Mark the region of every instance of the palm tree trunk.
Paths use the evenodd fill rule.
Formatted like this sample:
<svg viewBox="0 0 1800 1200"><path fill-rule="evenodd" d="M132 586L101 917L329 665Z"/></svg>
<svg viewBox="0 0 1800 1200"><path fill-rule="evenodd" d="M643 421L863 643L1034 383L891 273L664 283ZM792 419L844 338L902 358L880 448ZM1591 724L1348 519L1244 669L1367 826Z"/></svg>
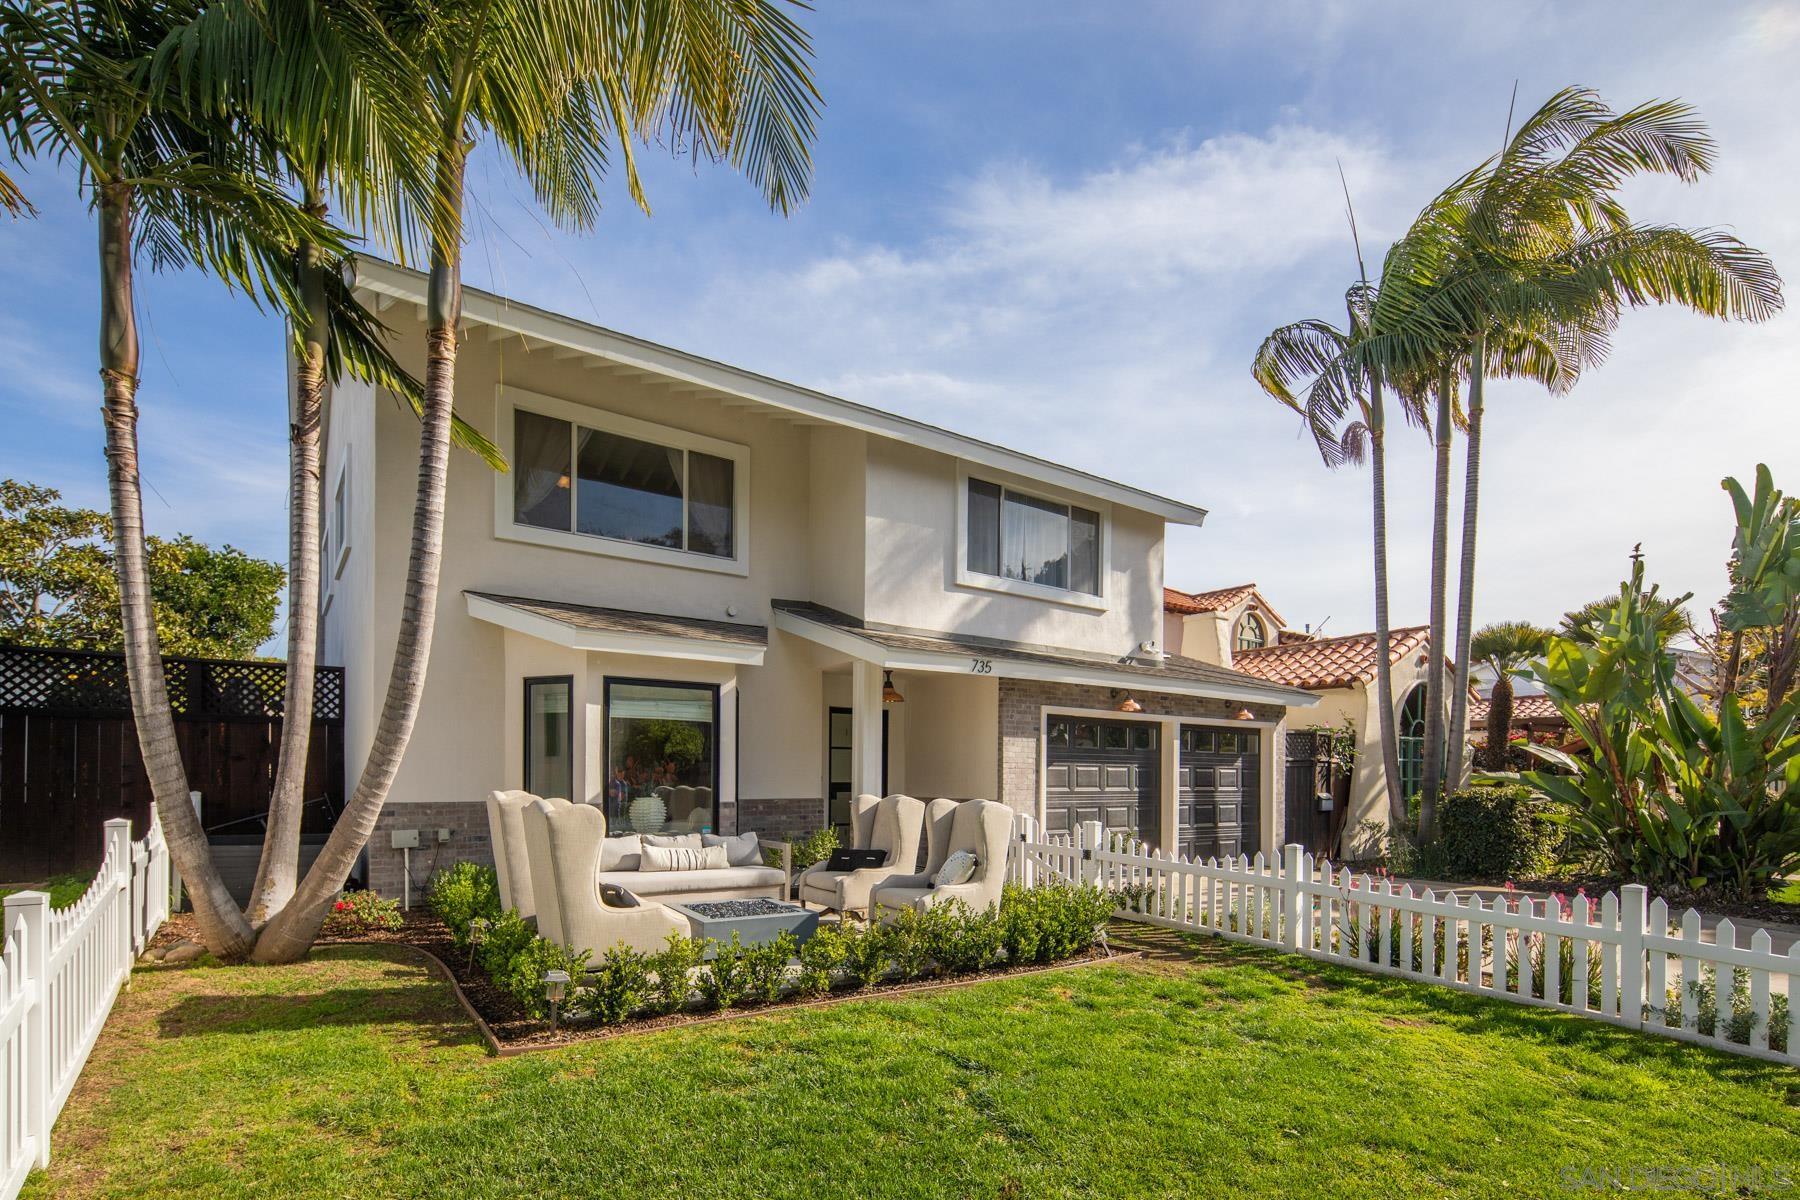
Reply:
<svg viewBox="0 0 1800 1200"><path fill-rule="evenodd" d="M251 947L252 933L213 865L206 835L193 809L167 691L149 581L142 516L136 425L139 342L135 326L132 263L133 192L129 185L108 182L99 187L98 213L101 286L100 354L110 503L126 665L133 717L145 771L162 819L166 841L191 898L202 942L215 956L239 958Z"/></svg>
<svg viewBox="0 0 1800 1200"><path fill-rule="evenodd" d="M1503 671L1496 679L1491 689L1483 765L1489 771L1502 771L1507 768L1511 721L1514 708L1514 689L1507 674Z"/></svg>
<svg viewBox="0 0 1800 1200"><path fill-rule="evenodd" d="M1467 733L1469 684L1478 511L1484 380L1485 337L1478 332L1472 340L1469 378L1468 430L1466 448L1464 505L1462 519L1456 638L1453 650L1454 678L1449 738L1449 786L1455 790L1466 783L1468 762Z"/></svg>
<svg viewBox="0 0 1800 1200"><path fill-rule="evenodd" d="M1381 385L1376 381L1371 392L1370 447L1371 452L1375 622L1376 628L1376 700L1381 756L1387 796L1390 828L1398 832L1406 827L1407 801L1402 793L1392 679L1390 614L1389 610L1385 456L1385 418Z"/></svg>
<svg viewBox="0 0 1800 1200"><path fill-rule="evenodd" d="M1430 641L1426 686L1426 705L1419 826L1420 843L1428 843L1436 838L1436 808L1443 777L1444 713L1447 547L1447 527L1451 428L1451 373L1446 367L1438 383L1434 425L1435 457L1430 589Z"/></svg>
<svg viewBox="0 0 1800 1200"><path fill-rule="evenodd" d="M320 246L308 243L300 248L299 284L307 315L296 365L296 401L290 432L290 525L287 670L281 742L262 853L246 917L258 926L288 903L297 885L300 831L304 813L304 791L313 718L319 596L321 473L321 426L326 385L328 322L324 273L326 268ZM306 212L321 219L326 211L316 179L306 186Z"/></svg>
<svg viewBox="0 0 1800 1200"><path fill-rule="evenodd" d="M421 702L433 633L441 562L447 471L461 302L460 281L461 221L467 146L459 135L449 141L440 155L437 187L447 226L433 241L428 300L427 347L416 499L402 617L386 696L362 774L348 804L291 902L264 927L255 947L253 960L266 963L293 962L309 951L331 903L372 833L408 744Z"/></svg>

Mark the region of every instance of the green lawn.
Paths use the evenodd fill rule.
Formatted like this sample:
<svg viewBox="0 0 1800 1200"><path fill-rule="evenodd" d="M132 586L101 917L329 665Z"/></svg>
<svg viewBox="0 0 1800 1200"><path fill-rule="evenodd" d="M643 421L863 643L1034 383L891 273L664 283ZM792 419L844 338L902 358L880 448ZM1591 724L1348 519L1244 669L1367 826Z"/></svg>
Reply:
<svg viewBox="0 0 1800 1200"><path fill-rule="evenodd" d="M79 901L92 883L93 875L63 874L51 878L45 882L29 885L0 886L0 898L31 887L47 891L50 898L50 906L55 909L67 908Z"/></svg>
<svg viewBox="0 0 1800 1200"><path fill-rule="evenodd" d="M141 969L119 1005L56 1132L53 1168L26 1187L26 1197L647 1197L1444 1196L1564 1195L1559 1168L1710 1165L1800 1171L1800 1073L1579 1020L1208 942L1196 960L1150 959L678 1030L505 1059L486 1058L447 988L397 949L340 945L292 968Z"/></svg>

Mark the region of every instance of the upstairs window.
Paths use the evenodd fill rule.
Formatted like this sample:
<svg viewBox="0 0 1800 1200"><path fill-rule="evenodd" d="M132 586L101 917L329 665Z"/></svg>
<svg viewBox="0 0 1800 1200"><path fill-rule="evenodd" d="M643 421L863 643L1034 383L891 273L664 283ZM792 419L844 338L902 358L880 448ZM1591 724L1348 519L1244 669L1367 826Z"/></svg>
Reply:
<svg viewBox="0 0 1800 1200"><path fill-rule="evenodd" d="M966 568L972 572L1056 589L1098 596L1100 592L1100 514L1091 510L1014 491L973 477L968 482Z"/></svg>
<svg viewBox="0 0 1800 1200"><path fill-rule="evenodd" d="M1267 645L1267 632L1261 618L1254 613L1247 611L1239 620L1235 633L1235 650L1239 652L1259 649Z"/></svg>
<svg viewBox="0 0 1800 1200"><path fill-rule="evenodd" d="M514 476L513 519L517 524L727 559L735 557L738 520L736 509L736 463L728 458L594 428L522 409L514 410L513 472Z"/></svg>

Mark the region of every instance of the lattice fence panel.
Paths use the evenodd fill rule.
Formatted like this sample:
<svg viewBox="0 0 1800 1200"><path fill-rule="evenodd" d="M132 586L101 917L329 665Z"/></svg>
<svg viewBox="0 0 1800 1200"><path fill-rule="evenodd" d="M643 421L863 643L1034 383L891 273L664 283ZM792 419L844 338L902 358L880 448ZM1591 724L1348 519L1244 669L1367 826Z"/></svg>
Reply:
<svg viewBox="0 0 1800 1200"><path fill-rule="evenodd" d="M122 654L29 647L0 646L0 709L99 716L130 713L129 685ZM178 716L233 719L271 719L280 717L285 710L285 665L280 662L229 661L170 657L163 661L171 707ZM344 685L342 668L321 666L315 676L315 720L342 721Z"/></svg>

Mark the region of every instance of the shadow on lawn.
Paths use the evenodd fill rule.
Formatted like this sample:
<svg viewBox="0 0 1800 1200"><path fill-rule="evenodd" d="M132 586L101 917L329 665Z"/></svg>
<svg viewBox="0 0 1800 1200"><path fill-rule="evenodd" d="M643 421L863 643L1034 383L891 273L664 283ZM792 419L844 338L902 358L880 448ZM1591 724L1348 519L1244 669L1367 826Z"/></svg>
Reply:
<svg viewBox="0 0 1800 1200"><path fill-rule="evenodd" d="M1143 928L1110 938L1115 947L1144 950L1150 958L1171 962L1182 958L1192 965L1221 970L1252 968L1298 984L1308 990L1332 994L1342 1003L1357 1005L1390 1024L1405 1025L1419 1017L1461 1033L1499 1035L1547 1046L1566 1047L1605 1059L1638 1066L1693 1067L1697 1058L1704 1060L1708 1073L1724 1081L1785 1091L1787 1103L1800 1105L1800 1090L1792 1086L1792 1071L1778 1064L1751 1059L1566 1012L1532 1006L1286 954L1273 949L1167 930Z"/></svg>
<svg viewBox="0 0 1800 1200"><path fill-rule="evenodd" d="M392 1026L400 1036L428 1045L447 1046L480 1043L479 1036L446 984L421 963L382 947L344 946L326 948L300 967L256 967L214 968L193 972L194 986L251 984L241 990L192 990L157 1015L158 1036L172 1038L211 1034L251 1035L361 1026ZM321 985L301 990L264 990L256 987L257 974L238 976L235 972L302 971L319 967L326 976L338 961L357 965L356 982L333 987L329 978L316 980ZM369 983L369 966L380 966L380 983Z"/></svg>

